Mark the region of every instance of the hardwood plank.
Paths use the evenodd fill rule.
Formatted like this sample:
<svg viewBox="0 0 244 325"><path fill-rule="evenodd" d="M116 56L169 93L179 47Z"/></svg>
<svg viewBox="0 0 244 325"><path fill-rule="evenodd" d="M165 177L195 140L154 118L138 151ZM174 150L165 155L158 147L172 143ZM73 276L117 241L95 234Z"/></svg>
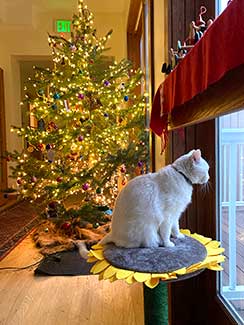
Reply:
<svg viewBox="0 0 244 325"><path fill-rule="evenodd" d="M131 324L140 325L144 324L143 297L142 284L137 284L130 286L120 280L112 284L108 281L99 281L96 276L76 276L72 277L66 276L60 277L51 276L35 277L33 274L33 269L18 271L0 271L0 324L40 325L40 324L51 325L83 324L98 325L102 324L111 325L120 325ZM38 252L29 236L22 242L7 256L0 263L0 267L13 266L23 266L37 261L42 257Z"/></svg>

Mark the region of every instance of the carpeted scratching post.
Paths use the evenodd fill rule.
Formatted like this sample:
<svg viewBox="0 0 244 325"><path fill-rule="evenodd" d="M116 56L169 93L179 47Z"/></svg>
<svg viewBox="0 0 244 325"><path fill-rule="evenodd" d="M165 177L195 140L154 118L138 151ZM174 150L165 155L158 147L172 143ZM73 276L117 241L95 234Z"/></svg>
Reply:
<svg viewBox="0 0 244 325"><path fill-rule="evenodd" d="M156 287L152 289L148 287L144 284L143 286L144 296L144 313L145 325L168 325L168 292L167 283L163 282L160 282Z"/></svg>

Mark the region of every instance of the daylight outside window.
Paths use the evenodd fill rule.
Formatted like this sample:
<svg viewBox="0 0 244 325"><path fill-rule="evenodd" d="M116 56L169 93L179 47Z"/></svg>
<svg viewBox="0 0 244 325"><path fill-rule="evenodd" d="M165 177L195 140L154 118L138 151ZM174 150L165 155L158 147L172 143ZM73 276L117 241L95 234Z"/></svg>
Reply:
<svg viewBox="0 0 244 325"><path fill-rule="evenodd" d="M219 238L225 250L226 261L222 264L224 269L219 276L219 294L226 306L238 320L238 324L244 324L244 109L240 112L229 114L219 118L218 122L219 126L218 131L218 185L219 191L218 210L219 232Z"/></svg>

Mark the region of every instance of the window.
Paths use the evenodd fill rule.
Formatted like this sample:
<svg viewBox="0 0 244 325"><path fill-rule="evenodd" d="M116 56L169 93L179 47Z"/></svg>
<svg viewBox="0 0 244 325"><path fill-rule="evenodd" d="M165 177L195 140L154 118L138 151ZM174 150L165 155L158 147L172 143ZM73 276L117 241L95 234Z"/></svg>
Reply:
<svg viewBox="0 0 244 325"><path fill-rule="evenodd" d="M218 1L217 2L217 8L216 12L219 14L225 9L229 0L220 0Z"/></svg>
<svg viewBox="0 0 244 325"><path fill-rule="evenodd" d="M226 306L238 320L238 324L244 324L244 109L240 112L229 114L219 118L218 139L218 151L219 170L218 174L219 196L218 210L219 232L219 238L225 250L226 261L223 265L224 270L219 275L218 287L220 296Z"/></svg>

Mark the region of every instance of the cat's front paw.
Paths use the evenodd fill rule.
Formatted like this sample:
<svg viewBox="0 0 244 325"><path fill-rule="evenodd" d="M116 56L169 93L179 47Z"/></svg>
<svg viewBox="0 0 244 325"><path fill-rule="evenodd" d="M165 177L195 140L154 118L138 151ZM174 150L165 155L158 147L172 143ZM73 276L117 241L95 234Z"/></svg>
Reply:
<svg viewBox="0 0 244 325"><path fill-rule="evenodd" d="M185 237L185 235L181 233L177 234L176 238L179 239L184 239Z"/></svg>
<svg viewBox="0 0 244 325"><path fill-rule="evenodd" d="M164 243L164 247L169 247L167 248L174 247L175 247L175 244L173 242L169 241L165 242Z"/></svg>

